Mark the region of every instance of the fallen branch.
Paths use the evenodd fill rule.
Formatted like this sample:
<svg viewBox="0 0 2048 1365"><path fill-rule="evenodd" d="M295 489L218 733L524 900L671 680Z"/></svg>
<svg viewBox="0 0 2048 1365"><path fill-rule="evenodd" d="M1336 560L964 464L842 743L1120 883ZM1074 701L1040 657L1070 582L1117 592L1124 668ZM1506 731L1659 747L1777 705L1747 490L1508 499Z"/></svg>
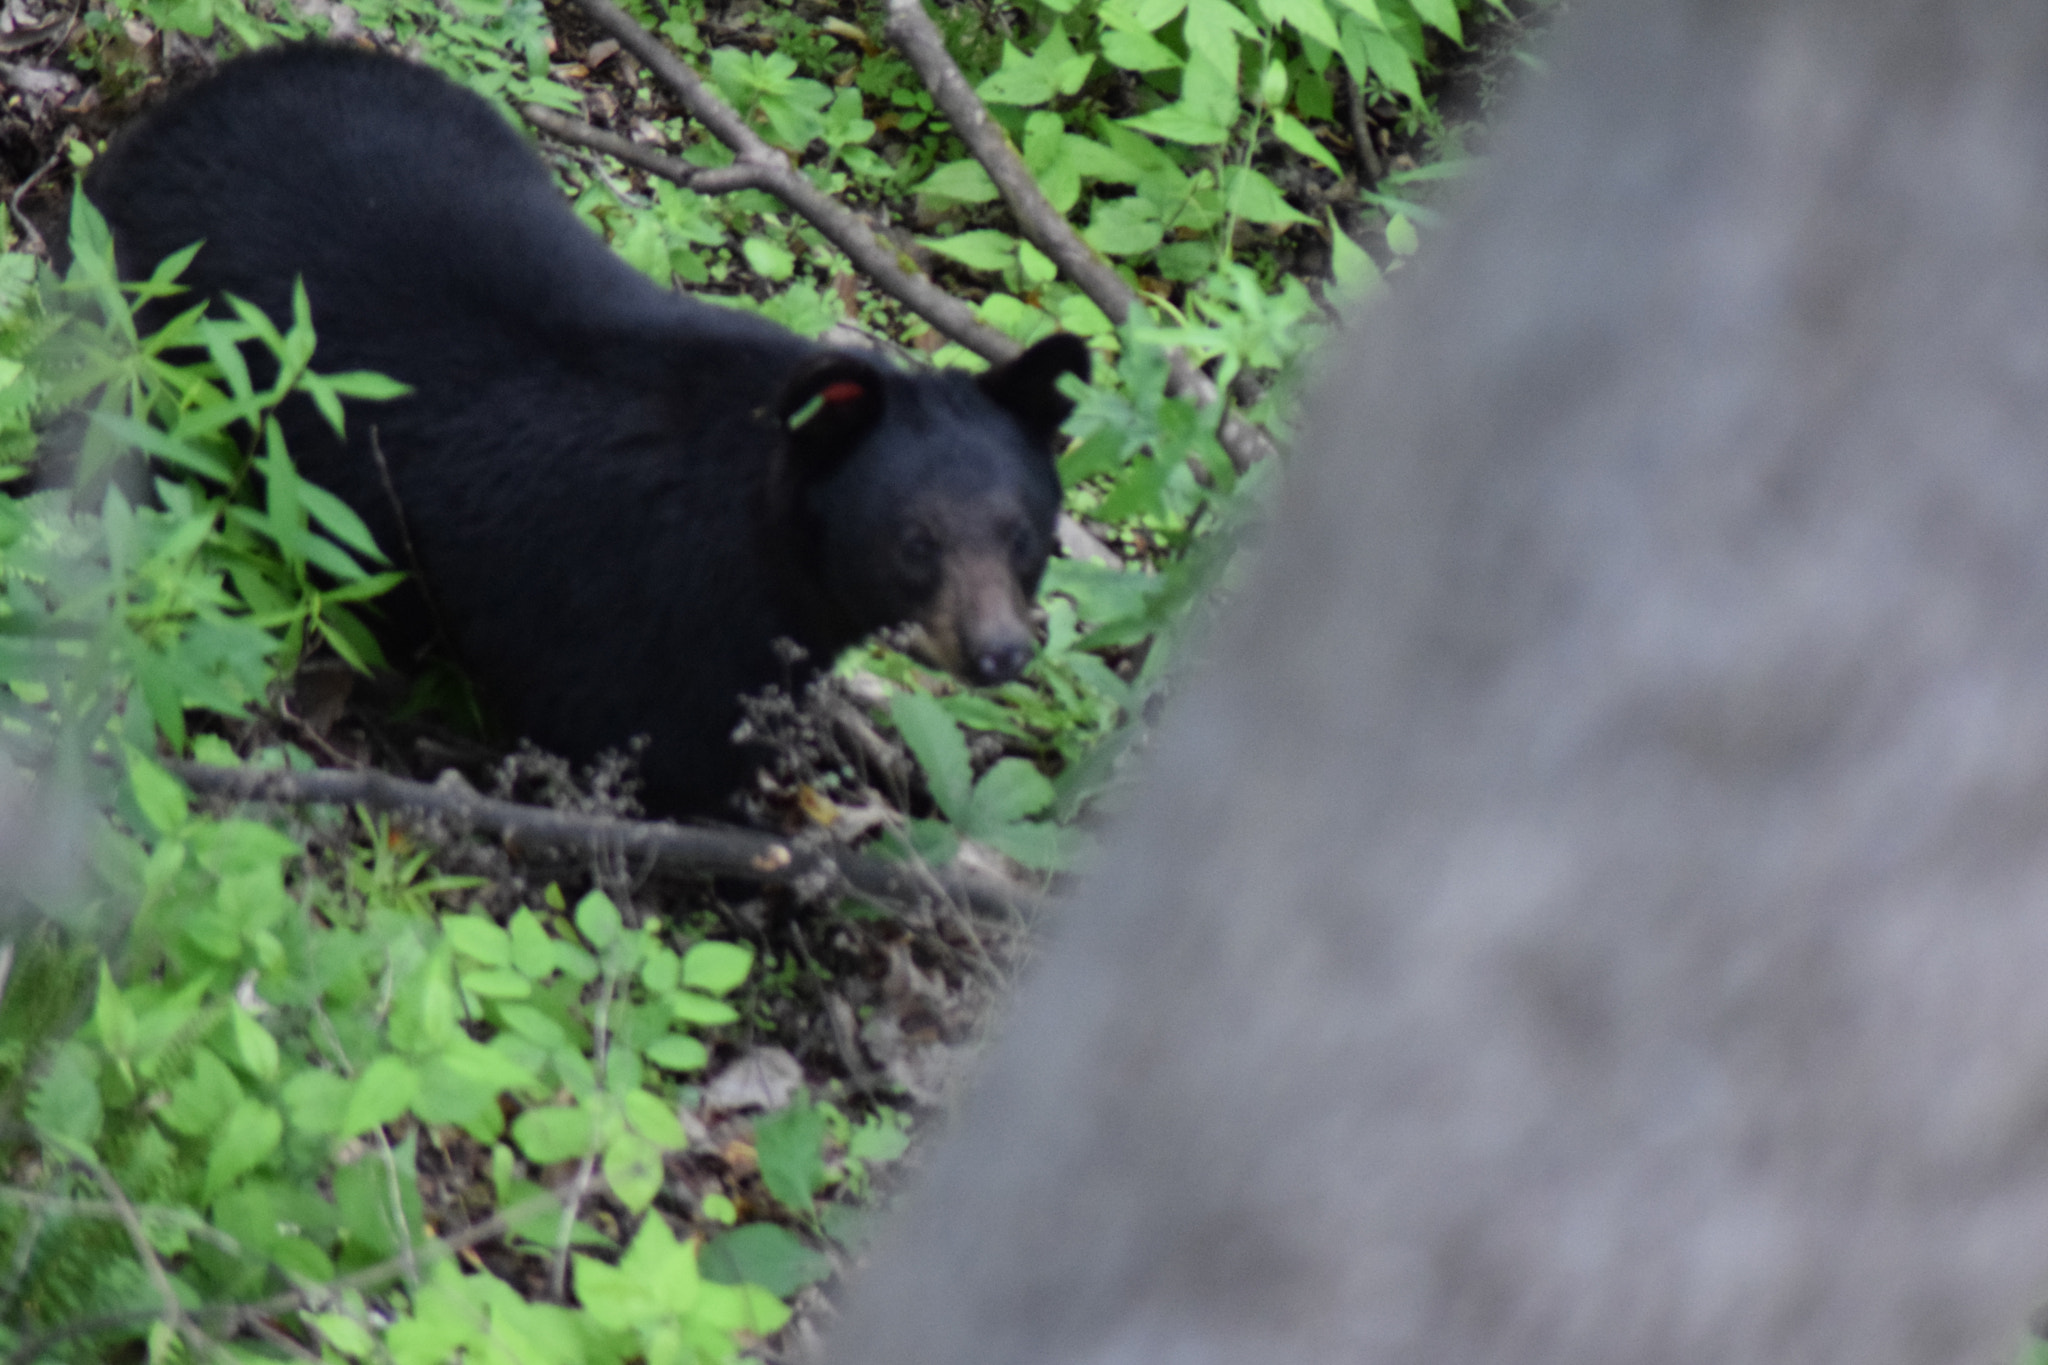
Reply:
<svg viewBox="0 0 2048 1365"><path fill-rule="evenodd" d="M729 188L759 188L775 195L835 245L875 284L907 306L944 335L996 364L1013 358L1023 350L1017 342L976 318L971 308L920 273L905 268L897 248L879 237L857 214L821 190L794 166L787 154L767 143L658 38L609 0L577 0L583 9L625 47L674 94L686 111L736 154ZM524 112L538 126L566 140L603 151L672 179L671 170L658 168L637 145L594 128L529 107ZM677 181L699 189L720 183L698 168L688 167L689 179ZM685 165L673 158L661 157L673 169Z"/></svg>
<svg viewBox="0 0 2048 1365"><path fill-rule="evenodd" d="M889 0L885 34L912 66L969 151L982 166L1012 212L1020 232L1050 259L1114 323L1122 326L1138 302L1137 292L1089 247L1064 216L1046 200L1033 175L965 78L920 0ZM1272 441L1264 431L1231 411L1223 414L1217 437L1240 472L1274 452ZM1220 400L1216 384L1178 349L1172 352L1169 392L1207 409ZM1257 401L1243 386L1235 386L1242 401Z"/></svg>
<svg viewBox="0 0 2048 1365"><path fill-rule="evenodd" d="M982 914L1004 919L1035 914L1039 898L1031 891L987 875L890 862L834 846L812 846L754 831L569 813L485 797L457 783L429 785L373 770L280 771L224 767L172 760L165 765L196 792L250 802L284 805L364 805L375 809L437 817L498 838L514 855L597 851L621 854L669 871L789 886L810 897L841 890L904 907L942 898L961 903Z"/></svg>

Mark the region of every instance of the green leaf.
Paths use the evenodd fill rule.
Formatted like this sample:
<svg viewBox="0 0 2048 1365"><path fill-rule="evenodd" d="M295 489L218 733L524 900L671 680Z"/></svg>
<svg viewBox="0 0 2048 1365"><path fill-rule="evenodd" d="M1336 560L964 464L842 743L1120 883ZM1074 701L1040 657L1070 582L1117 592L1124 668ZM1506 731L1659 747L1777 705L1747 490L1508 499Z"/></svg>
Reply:
<svg viewBox="0 0 2048 1365"><path fill-rule="evenodd" d="M786 281L795 272L795 255L783 244L758 236L749 236L741 241L741 251L750 268L757 274L773 282Z"/></svg>
<svg viewBox="0 0 2048 1365"><path fill-rule="evenodd" d="M212 1142L204 1183L205 1195L210 1198L259 1165L279 1146L283 1131L283 1120L275 1109L253 1098L244 1098L230 1114Z"/></svg>
<svg viewBox="0 0 2048 1365"><path fill-rule="evenodd" d="M1275 226L1311 223L1315 221L1289 205L1277 187L1262 172L1247 166L1225 167L1223 185L1227 205L1238 217L1253 222Z"/></svg>
<svg viewBox="0 0 2048 1365"><path fill-rule="evenodd" d="M1274 132L1285 145L1319 163L1334 174L1342 175L1342 167L1335 157L1314 135L1305 125L1284 111L1276 108L1272 112Z"/></svg>
<svg viewBox="0 0 2048 1365"><path fill-rule="evenodd" d="M1101 49L1103 57L1113 65L1125 70L1141 73L1176 69L1182 65L1182 58L1147 33L1112 29L1101 34Z"/></svg>
<svg viewBox="0 0 2048 1365"><path fill-rule="evenodd" d="M1196 146L1216 145L1227 141L1230 126L1217 121L1206 107L1178 102L1145 114L1121 120L1125 126L1173 141Z"/></svg>
<svg viewBox="0 0 2048 1365"><path fill-rule="evenodd" d="M739 1014L730 1004L692 991L680 990L670 997L670 1005L673 1018L683 1022L704 1026L715 1026L738 1022Z"/></svg>
<svg viewBox="0 0 2048 1365"><path fill-rule="evenodd" d="M832 1273L831 1261L805 1244L788 1229L774 1223L753 1223L718 1234L704 1248L699 1259L704 1277L722 1284L756 1284L785 1299L807 1286L820 1282Z"/></svg>
<svg viewBox="0 0 2048 1365"><path fill-rule="evenodd" d="M511 939L506 931L484 915L446 916L441 922L442 931L456 951L486 966L501 967L510 965L512 958Z"/></svg>
<svg viewBox="0 0 2048 1365"><path fill-rule="evenodd" d="M555 941L550 938L540 920L529 908L521 907L512 917L507 927L510 953L510 965L531 979L540 981L551 975L556 967Z"/></svg>
<svg viewBox="0 0 2048 1365"><path fill-rule="evenodd" d="M1460 46L1464 44L1460 19L1455 0L1407 0L1422 21L1436 28Z"/></svg>
<svg viewBox="0 0 2048 1365"><path fill-rule="evenodd" d="M139 751L130 749L128 760L130 788L143 815L159 833L170 833L184 826L189 816L189 808L181 784L165 770Z"/></svg>
<svg viewBox="0 0 2048 1365"><path fill-rule="evenodd" d="M119 990L103 957L99 965L99 982L94 1004L94 1024L102 1045L110 1055L118 1059L127 1059L134 1054L137 1044L137 1021L134 1011Z"/></svg>
<svg viewBox="0 0 2048 1365"><path fill-rule="evenodd" d="M968 204L992 202L999 197L998 191L982 166L971 158L940 165L914 189L916 193L936 199Z"/></svg>
<svg viewBox="0 0 2048 1365"><path fill-rule="evenodd" d="M386 562L371 533L353 509L334 495L314 485L302 484L298 490L300 498L310 516L338 541L361 554L378 562Z"/></svg>
<svg viewBox="0 0 2048 1365"><path fill-rule="evenodd" d="M409 1109L419 1089L419 1077L415 1068L400 1057L385 1054L372 1061L355 1083L342 1119L338 1135L344 1138L356 1136L395 1120Z"/></svg>
<svg viewBox="0 0 2048 1365"><path fill-rule="evenodd" d="M1333 276L1339 289L1355 298L1379 283L1380 275L1377 266L1369 254L1342 230L1330 211L1326 223L1330 234Z"/></svg>
<svg viewBox="0 0 2048 1365"><path fill-rule="evenodd" d="M287 1111L290 1124L295 1131L315 1135L329 1135L340 1129L353 1088L346 1079L332 1072L321 1070L307 1070L294 1076L283 1085L279 1096Z"/></svg>
<svg viewBox="0 0 2048 1365"><path fill-rule="evenodd" d="M273 1081L278 1073L280 1061L279 1047L273 1035L248 1011L237 1005L232 1012L232 1030L239 1060L246 1072L259 1082Z"/></svg>
<svg viewBox="0 0 2048 1365"><path fill-rule="evenodd" d="M529 1160L541 1166L586 1155L591 1149L595 1139L595 1129L591 1112L580 1106L556 1106L523 1111L512 1123L512 1137Z"/></svg>
<svg viewBox="0 0 2048 1365"><path fill-rule="evenodd" d="M755 1121L755 1146L764 1185L777 1200L796 1213L809 1214L814 1208L812 1194L826 1183L827 1171L822 1158L822 1144L827 1131L825 1114L819 1108L800 1104Z"/></svg>
<svg viewBox="0 0 2048 1365"><path fill-rule="evenodd" d="M1341 49L1351 67L1365 66L1390 89L1403 96L1417 109L1425 106L1418 75L1407 52L1393 35L1368 28L1347 17L1342 29L1343 44Z"/></svg>
<svg viewBox="0 0 2048 1365"><path fill-rule="evenodd" d="M1216 70L1226 74L1234 85L1239 62L1238 38L1242 36L1257 44L1262 40L1257 26L1227 0L1188 0L1184 31L1191 54L1199 54Z"/></svg>
<svg viewBox="0 0 2048 1365"><path fill-rule="evenodd" d="M722 996L737 988L745 979L753 964L754 952L750 946L716 941L706 941L694 945L682 956L681 981L687 987L710 994Z"/></svg>
<svg viewBox="0 0 2048 1365"><path fill-rule="evenodd" d="M660 1150L652 1143L632 1132L622 1132L608 1145L602 1160L603 1174L613 1193L631 1211L636 1213L646 1208L660 1191L663 1177L663 1168Z"/></svg>
<svg viewBox="0 0 2048 1365"><path fill-rule="evenodd" d="M1026 822L998 827L979 836L982 841L1028 868L1044 871L1064 870L1071 862L1070 837L1066 831L1050 823Z"/></svg>
<svg viewBox="0 0 2048 1365"><path fill-rule="evenodd" d="M311 1314L308 1319L326 1342L343 1355L360 1358L372 1357L376 1351L375 1341L367 1330L354 1320L339 1313Z"/></svg>
<svg viewBox="0 0 2048 1365"><path fill-rule="evenodd" d="M1016 821L1044 810L1052 803L1054 796L1053 784L1032 764L1023 758L1009 757L994 764L976 785L971 804L971 820L961 822L970 835Z"/></svg>
<svg viewBox="0 0 2048 1365"><path fill-rule="evenodd" d="M935 802L943 813L957 821L968 809L972 791L972 767L967 745L958 726L929 694L911 692L898 695L891 700L891 718L904 741L924 771Z"/></svg>
<svg viewBox="0 0 2048 1365"><path fill-rule="evenodd" d="M97 1061L84 1044L69 1040L55 1051L27 1100L26 1115L30 1124L43 1140L88 1151L100 1136L103 1114L97 1079Z"/></svg>
<svg viewBox="0 0 2048 1365"><path fill-rule="evenodd" d="M192 1074L172 1087L170 1102L157 1112L160 1121L175 1132L198 1138L216 1130L242 1099L242 1088L227 1065L209 1049L201 1048L194 1053Z"/></svg>
<svg viewBox="0 0 2048 1365"><path fill-rule="evenodd" d="M1385 230L1386 240L1390 250L1401 256L1413 255L1420 245L1414 224L1404 215L1395 213L1390 219Z"/></svg>
<svg viewBox="0 0 2048 1365"><path fill-rule="evenodd" d="M926 237L918 239L920 243L936 253L979 271L998 273L1015 264L1018 241L1008 234L990 229L980 229L955 234L949 237Z"/></svg>
<svg viewBox="0 0 2048 1365"><path fill-rule="evenodd" d="M1051 99L1056 89L1054 69L1027 56L1013 44L1005 42L1001 66L977 87L975 92L986 103L1029 107L1040 105Z"/></svg>
<svg viewBox="0 0 2048 1365"><path fill-rule="evenodd" d="M1165 239L1158 208L1143 198L1134 195L1112 200L1097 199L1093 206L1089 224L1082 231L1083 239L1096 250L1111 256L1137 255L1154 249Z"/></svg>
<svg viewBox="0 0 2048 1365"><path fill-rule="evenodd" d="M627 1121L634 1130L664 1151L679 1150L689 1145L687 1135L673 1107L667 1102L644 1090L630 1090L622 1097L622 1105Z"/></svg>
<svg viewBox="0 0 2048 1365"><path fill-rule="evenodd" d="M1339 47L1340 41L1337 27L1324 0L1258 0L1261 7L1276 25L1283 23L1333 50Z"/></svg>
<svg viewBox="0 0 2048 1365"><path fill-rule="evenodd" d="M588 943L595 948L602 950L618 939L622 926L622 918L616 906L606 894L599 890L591 890L579 901L573 916L578 929Z"/></svg>
<svg viewBox="0 0 2048 1365"><path fill-rule="evenodd" d="M668 1034L656 1039L643 1050L643 1055L650 1061L669 1070L688 1072L701 1069L709 1063L710 1055L707 1046L696 1038L681 1034Z"/></svg>

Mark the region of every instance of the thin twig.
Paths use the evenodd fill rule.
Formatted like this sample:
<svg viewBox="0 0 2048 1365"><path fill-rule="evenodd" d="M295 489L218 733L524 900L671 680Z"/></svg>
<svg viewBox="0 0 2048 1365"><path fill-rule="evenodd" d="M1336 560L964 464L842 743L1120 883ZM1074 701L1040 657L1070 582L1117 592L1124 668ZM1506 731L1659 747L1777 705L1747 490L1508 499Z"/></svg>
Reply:
<svg viewBox="0 0 2048 1365"><path fill-rule="evenodd" d="M376 771L315 770L300 772L232 768L171 759L165 765L198 793L269 804L354 805L442 817L499 838L511 849L522 852L607 850L644 858L667 870L790 886L820 895L841 886L872 900L910 906L934 897L956 900L987 916L1031 918L1040 901L1030 890L982 874L953 869L925 871L832 846L816 847L748 830L568 813L485 797L461 786L424 784Z"/></svg>
<svg viewBox="0 0 2048 1365"><path fill-rule="evenodd" d="M22 201L29 191L63 159L68 138L60 139L58 149L17 186L8 201L10 213L27 239L32 253L46 260L49 260L49 249L41 233L21 209Z"/></svg>
<svg viewBox="0 0 2048 1365"><path fill-rule="evenodd" d="M1383 177L1384 169L1374 144L1362 87L1340 63L1338 75L1343 91L1348 127L1353 140L1361 178L1361 188L1370 189Z"/></svg>
<svg viewBox="0 0 2048 1365"><path fill-rule="evenodd" d="M102 1189L128 1235L160 1304L155 1314L183 1339L198 1358L205 1359L212 1342L188 1318L164 1267L148 1238L139 1216L112 1174L96 1161L80 1155L78 1161L88 1169Z"/></svg>
<svg viewBox="0 0 2048 1365"><path fill-rule="evenodd" d="M1044 196L1024 162L966 80L920 0L889 0L885 34L912 66L969 151L985 169L1023 233L1117 325L1122 325L1138 302L1136 291L1094 252ZM1239 472L1274 453L1270 436L1234 412L1223 413L1217 436ZM1178 348L1170 353L1170 392L1207 409L1220 401L1215 383ZM1255 387L1234 386L1242 400L1256 401Z"/></svg>
<svg viewBox="0 0 2048 1365"><path fill-rule="evenodd" d="M625 47L674 94L686 111L736 154L736 162L760 177L760 187L769 190L812 225L881 288L904 303L943 334L997 364L1015 357L1023 349L1013 339L979 321L967 304L945 292L926 276L905 268L895 247L883 241L857 214L820 189L794 167L788 155L768 144L657 37L609 0L577 0L586 13Z"/></svg>

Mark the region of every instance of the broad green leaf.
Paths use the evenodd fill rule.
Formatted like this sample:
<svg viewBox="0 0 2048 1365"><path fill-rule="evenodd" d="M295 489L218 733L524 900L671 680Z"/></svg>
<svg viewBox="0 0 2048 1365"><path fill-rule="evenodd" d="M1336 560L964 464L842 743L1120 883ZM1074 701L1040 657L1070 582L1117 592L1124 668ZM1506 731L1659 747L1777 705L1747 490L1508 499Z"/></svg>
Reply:
<svg viewBox="0 0 2048 1365"><path fill-rule="evenodd" d="M1005 41L1001 66L976 88L976 92L986 103L1023 107L1033 107L1047 102L1056 93L1058 62L1047 60L1052 43L1049 39L1037 55L1028 57L1013 44ZM1072 54L1071 49L1059 59Z"/></svg>
<svg viewBox="0 0 2048 1365"><path fill-rule="evenodd" d="M936 805L950 818L957 819L967 811L972 791L972 768L967 746L959 728L931 696L916 692L900 694L891 700L891 719L924 771Z"/></svg>
<svg viewBox="0 0 2048 1365"><path fill-rule="evenodd" d="M630 1211L637 1212L647 1208L661 1188L663 1169L660 1150L651 1142L633 1132L622 1132L606 1148L602 1161L603 1174L613 1193Z"/></svg>
<svg viewBox="0 0 2048 1365"><path fill-rule="evenodd" d="M1288 204L1277 187L1262 172L1247 166L1231 166L1224 170L1224 190L1227 204L1237 217L1250 221L1275 226L1284 226L1315 221Z"/></svg>
<svg viewBox="0 0 2048 1365"><path fill-rule="evenodd" d="M1044 871L1064 870L1071 862L1067 831L1048 823L1024 822L999 827L980 836L984 842L1028 868Z"/></svg>
<svg viewBox="0 0 2048 1365"><path fill-rule="evenodd" d="M1331 212L1325 222L1330 234L1333 275L1338 288L1355 299L1379 283L1381 274L1370 255L1343 231Z"/></svg>
<svg viewBox="0 0 2048 1365"><path fill-rule="evenodd" d="M99 982L94 1004L94 1023L101 1045L115 1058L126 1059L134 1055L138 1040L138 1028L135 1012L119 990L103 957L99 965Z"/></svg>
<svg viewBox="0 0 2048 1365"><path fill-rule="evenodd" d="M1407 0L1422 21L1436 28L1460 46L1464 43L1460 19L1455 0Z"/></svg>
<svg viewBox="0 0 2048 1365"><path fill-rule="evenodd" d="M507 927L509 939L511 966L535 981L543 980L552 974L556 967L555 945L536 915L529 908L521 907L512 917Z"/></svg>
<svg viewBox="0 0 2048 1365"><path fill-rule="evenodd" d="M170 1103L158 1111L159 1120L166 1126L188 1136L199 1137L217 1129L242 1099L242 1089L229 1067L209 1049L201 1048L194 1053L192 1074L172 1086Z"/></svg>
<svg viewBox="0 0 2048 1365"><path fill-rule="evenodd" d="M723 1001L690 990L679 990L669 998L673 1018L682 1022L704 1026L716 1026L738 1022L738 1011Z"/></svg>
<svg viewBox="0 0 2048 1365"><path fill-rule="evenodd" d="M927 237L918 239L922 245L935 252L975 270L998 273L1015 264L1017 240L1006 233L990 229L980 229L955 234L949 237Z"/></svg>
<svg viewBox="0 0 2048 1365"><path fill-rule="evenodd" d="M512 958L511 940L506 931L484 915L470 915L444 917L441 923L442 931L456 951L486 966L501 967L510 965Z"/></svg>
<svg viewBox="0 0 2048 1365"><path fill-rule="evenodd" d="M595 1129L591 1113L582 1106L555 1106L525 1110L512 1123L512 1137L529 1160L541 1166L586 1155L591 1150L595 1137Z"/></svg>
<svg viewBox="0 0 2048 1365"><path fill-rule="evenodd" d="M1387 33L1371 29L1347 17L1342 27L1343 42L1339 49L1344 55L1356 78L1361 74L1358 68L1365 67L1391 90L1407 98L1415 108L1425 107L1418 76L1409 55L1397 39Z"/></svg>
<svg viewBox="0 0 2048 1365"><path fill-rule="evenodd" d="M245 1071L258 1081L267 1082L275 1079L279 1071L280 1057L277 1041L259 1020L237 1004L232 1011L232 1030L238 1057Z"/></svg>
<svg viewBox="0 0 2048 1365"><path fill-rule="evenodd" d="M1386 239L1390 250L1401 256L1411 256L1418 248L1419 242L1414 224L1404 215L1396 214L1389 220L1385 230Z"/></svg>
<svg viewBox="0 0 2048 1365"><path fill-rule="evenodd" d="M74 1039L57 1048L28 1097L25 1113L32 1128L46 1141L71 1144L82 1150L89 1150L100 1136L103 1114L97 1078L97 1063L90 1049Z"/></svg>
<svg viewBox="0 0 2048 1365"><path fill-rule="evenodd" d="M283 1120L275 1109L252 1098L245 1098L236 1106L212 1140L204 1183L205 1194L210 1198L259 1165L277 1148L283 1134Z"/></svg>
<svg viewBox="0 0 2048 1365"><path fill-rule="evenodd" d="M1283 23L1329 48L1336 49L1340 42L1337 26L1324 0L1257 0L1262 9L1276 25Z"/></svg>
<svg viewBox="0 0 2048 1365"><path fill-rule="evenodd" d="M811 1105L799 1104L755 1121L755 1146L762 1178L770 1193L787 1208L804 1215L813 1210L813 1192L822 1186L828 1176L822 1158L822 1144L827 1131L824 1113Z"/></svg>
<svg viewBox="0 0 2048 1365"><path fill-rule="evenodd" d="M395 1120L409 1109L419 1087L419 1077L415 1068L400 1057L386 1053L372 1061L357 1080L343 1114L338 1136L346 1138L356 1136Z"/></svg>
<svg viewBox="0 0 2048 1365"><path fill-rule="evenodd" d="M1095 201L1088 227L1083 229L1082 236L1090 246L1106 255L1117 256L1140 254L1158 247L1164 235L1157 207L1139 196L1128 196L1120 199Z"/></svg>
<svg viewBox="0 0 2048 1365"><path fill-rule="evenodd" d="M713 995L727 995L744 981L753 964L754 954L751 946L715 941L697 943L682 956L681 979L684 986Z"/></svg>
<svg viewBox="0 0 2048 1365"><path fill-rule="evenodd" d="M767 238L756 236L749 236L741 241L741 251L749 266L755 273L773 282L786 281L794 273L795 257L786 246Z"/></svg>
<svg viewBox="0 0 2048 1365"><path fill-rule="evenodd" d="M822 1281L832 1273L831 1261L803 1243L790 1230L774 1223L757 1222L721 1233L705 1245L699 1260L705 1278L724 1284L756 1284L782 1297L792 1296L804 1287Z"/></svg>
<svg viewBox="0 0 2048 1365"><path fill-rule="evenodd" d="M1283 110L1275 108L1272 112L1274 132L1285 145L1319 163L1334 174L1342 175L1342 167L1335 157L1314 135L1305 125Z"/></svg>
<svg viewBox="0 0 2048 1365"><path fill-rule="evenodd" d="M331 1134L340 1129L353 1088L346 1079L332 1072L320 1070L307 1070L293 1076L281 1089L280 1098L286 1108L291 1126L295 1131L317 1135Z"/></svg>
<svg viewBox="0 0 2048 1365"><path fill-rule="evenodd" d="M643 1055L650 1061L669 1070L688 1072L702 1069L710 1060L709 1051L705 1044L696 1038L680 1034L669 1034L658 1038L644 1048Z"/></svg>
<svg viewBox="0 0 2048 1365"><path fill-rule="evenodd" d="M1199 54L1216 70L1226 74L1234 84L1239 61L1238 40L1240 36L1257 44L1262 40L1257 26L1228 0L1188 0L1184 31L1191 54Z"/></svg>
<svg viewBox="0 0 2048 1365"><path fill-rule="evenodd" d="M618 939L622 926L622 919L616 905L602 891L592 890L579 901L574 913L574 919L578 929L588 943L601 950Z"/></svg>
<svg viewBox="0 0 2048 1365"><path fill-rule="evenodd" d="M1054 792L1051 782L1030 762L1022 758L1010 757L999 761L977 782L972 801L972 818L962 824L970 835L1011 823L1042 811L1053 802Z"/></svg>
<svg viewBox="0 0 2048 1365"><path fill-rule="evenodd" d="M1182 64L1182 58L1147 33L1110 29L1101 34L1102 56L1113 65L1125 70L1141 73L1175 69Z"/></svg>
<svg viewBox="0 0 2048 1365"><path fill-rule="evenodd" d="M998 191L982 166L972 159L964 159L939 166L915 188L915 193L953 202L971 204L991 202L999 198Z"/></svg>
<svg viewBox="0 0 2048 1365"><path fill-rule="evenodd" d="M181 828L189 818L189 808L182 787L175 778L139 751L131 750L128 759L130 788L143 815L159 833L169 833Z"/></svg>
<svg viewBox="0 0 2048 1365"><path fill-rule="evenodd" d="M633 1090L623 1095L622 1106L628 1122L636 1132L663 1150L680 1150L688 1145L688 1137L672 1106L646 1090Z"/></svg>

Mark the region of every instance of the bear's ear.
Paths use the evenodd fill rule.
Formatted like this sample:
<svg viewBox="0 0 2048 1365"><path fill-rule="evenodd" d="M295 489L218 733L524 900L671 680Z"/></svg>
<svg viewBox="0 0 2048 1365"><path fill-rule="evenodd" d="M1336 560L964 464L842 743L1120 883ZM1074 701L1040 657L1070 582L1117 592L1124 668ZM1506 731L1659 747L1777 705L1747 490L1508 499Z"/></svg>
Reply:
<svg viewBox="0 0 2048 1365"><path fill-rule="evenodd" d="M845 353L826 353L806 362L791 376L775 406L775 414L788 436L787 446L793 471L811 477L823 477L880 419L884 400L883 377L873 364Z"/></svg>
<svg viewBox="0 0 2048 1365"><path fill-rule="evenodd" d="M1086 344L1075 335L1058 333L1035 344L1018 357L979 376L977 382L992 402L1015 417L1035 441L1049 449L1059 428L1074 406L1057 388L1058 377L1070 373L1086 381L1090 372L1090 357Z"/></svg>

